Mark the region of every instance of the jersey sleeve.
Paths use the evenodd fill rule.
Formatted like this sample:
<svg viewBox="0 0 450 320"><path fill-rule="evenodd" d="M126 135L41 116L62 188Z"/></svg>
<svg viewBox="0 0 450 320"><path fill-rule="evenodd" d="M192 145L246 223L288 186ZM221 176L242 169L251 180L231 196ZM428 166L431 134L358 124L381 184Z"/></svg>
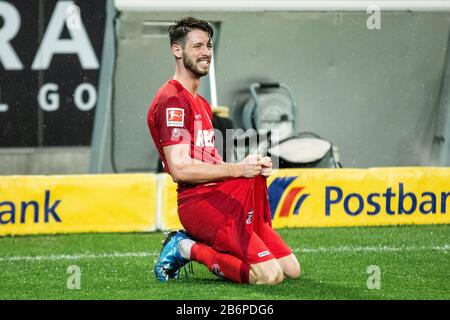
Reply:
<svg viewBox="0 0 450 320"><path fill-rule="evenodd" d="M159 135L160 142L163 147L178 144L190 144L191 135L190 134L192 114L190 108L179 98L174 97L160 103L155 110L154 118L156 127L160 134Z"/></svg>

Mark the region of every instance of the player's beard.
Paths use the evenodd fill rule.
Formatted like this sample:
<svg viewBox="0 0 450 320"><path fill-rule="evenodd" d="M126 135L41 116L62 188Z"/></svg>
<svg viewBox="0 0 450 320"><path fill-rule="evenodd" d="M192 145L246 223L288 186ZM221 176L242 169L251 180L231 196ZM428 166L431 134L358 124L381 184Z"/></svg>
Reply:
<svg viewBox="0 0 450 320"><path fill-rule="evenodd" d="M207 70L202 70L198 68L196 64L187 54L183 52L182 59L183 63L185 68L192 72L193 74L199 78L207 75L209 71L209 66Z"/></svg>

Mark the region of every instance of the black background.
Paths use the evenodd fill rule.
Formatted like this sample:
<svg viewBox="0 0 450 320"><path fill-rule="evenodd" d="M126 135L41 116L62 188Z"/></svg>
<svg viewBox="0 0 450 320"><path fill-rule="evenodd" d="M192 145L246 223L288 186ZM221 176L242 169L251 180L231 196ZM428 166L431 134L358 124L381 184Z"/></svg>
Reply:
<svg viewBox="0 0 450 320"><path fill-rule="evenodd" d="M95 111L95 107L89 111L81 111L75 105L73 95L78 85L85 83L90 83L96 88L98 98L98 82L100 70L84 70L76 54L58 54L54 55L48 70L32 70L31 67L39 46L47 28L57 2L53 0L25 1L6 1L11 4L19 11L21 18L21 25L18 33L11 43L19 58L24 66L24 70L6 70L0 62L0 86L1 90L0 103L6 103L9 107L8 112L0 112L0 147L71 146L85 146L90 145ZM106 14L106 0L82 0L73 2L80 8L81 18L98 61L101 63ZM48 112L41 109L37 99L40 88L47 83L55 83L59 86L60 106L57 111ZM69 33L65 26L60 38L69 38ZM0 21L0 29L3 25L5 21Z"/></svg>

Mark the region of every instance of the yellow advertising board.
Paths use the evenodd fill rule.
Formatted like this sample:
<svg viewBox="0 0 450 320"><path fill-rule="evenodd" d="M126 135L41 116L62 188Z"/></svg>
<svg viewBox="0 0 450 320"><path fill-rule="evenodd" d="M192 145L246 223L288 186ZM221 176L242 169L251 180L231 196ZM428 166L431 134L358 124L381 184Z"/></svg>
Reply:
<svg viewBox="0 0 450 320"><path fill-rule="evenodd" d="M374 168L370 169L302 169L278 170L268 181L269 197L274 228L287 227L358 226L402 225L411 224L441 224L450 223L450 168Z"/></svg>
<svg viewBox="0 0 450 320"><path fill-rule="evenodd" d="M128 174L126 175L90 175L68 176L8 176L0 177L0 235L49 234L59 233L152 231L156 230L157 190L157 177L149 174Z"/></svg>
<svg viewBox="0 0 450 320"><path fill-rule="evenodd" d="M401 225L412 224L450 224L450 168L434 168L418 167L416 168L382 168L360 169L285 169L275 170L273 175L268 179L268 190L273 224L274 228L291 227L361 226ZM177 216L176 185L168 175L162 175L162 195L161 228L164 230L182 228Z"/></svg>
<svg viewBox="0 0 450 320"><path fill-rule="evenodd" d="M158 175L158 179L160 191L160 199L161 209L158 213L158 227L162 230L168 230L183 229L178 217L177 206L177 184L173 182L171 176L167 174L163 173Z"/></svg>
<svg viewBox="0 0 450 320"><path fill-rule="evenodd" d="M288 169L276 170L268 180L268 191L273 224L274 228L291 227L362 226L421 224L450 224L449 212L450 204L450 168L374 168L370 169ZM10 176L0 177L0 235L44 234L90 232L132 232L176 229L183 228L178 219L176 185L168 174L128 174L121 175L39 176Z"/></svg>

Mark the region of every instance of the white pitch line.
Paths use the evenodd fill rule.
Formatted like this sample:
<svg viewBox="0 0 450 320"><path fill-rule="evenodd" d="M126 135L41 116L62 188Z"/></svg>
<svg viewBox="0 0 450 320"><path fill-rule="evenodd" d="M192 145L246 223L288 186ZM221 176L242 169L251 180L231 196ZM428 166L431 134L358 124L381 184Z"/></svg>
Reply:
<svg viewBox="0 0 450 320"><path fill-rule="evenodd" d="M139 258L155 256L159 253L139 252L126 252L124 253L111 253L89 254L59 255L37 256L18 256L4 257L0 257L0 262L30 261L46 261L69 260L97 259L106 258L135 258L135 257Z"/></svg>
<svg viewBox="0 0 450 320"><path fill-rule="evenodd" d="M358 252L391 252L414 251L443 251L445 252L450 251L450 244L446 244L442 246L424 246L416 247L412 246L406 247L396 247L382 246L362 247L364 246L356 247L349 246L333 247L329 247L307 248L299 248L292 250L296 253L332 253L351 252L349 253Z"/></svg>
<svg viewBox="0 0 450 320"><path fill-rule="evenodd" d="M424 246L416 247L412 246L406 247L400 247L378 246L366 247L362 246L356 247L349 246L333 247L301 248L297 248L293 249L294 252L302 254L307 253L340 253L347 252L351 253L366 252L396 252L419 251L440 251L447 253L450 249L450 244L446 244L442 246ZM31 262L38 261L78 260L112 258L139 258L156 257L160 252L117 252L115 253L84 254L62 255L32 256L22 256L0 257L0 262L8 262L27 261Z"/></svg>

